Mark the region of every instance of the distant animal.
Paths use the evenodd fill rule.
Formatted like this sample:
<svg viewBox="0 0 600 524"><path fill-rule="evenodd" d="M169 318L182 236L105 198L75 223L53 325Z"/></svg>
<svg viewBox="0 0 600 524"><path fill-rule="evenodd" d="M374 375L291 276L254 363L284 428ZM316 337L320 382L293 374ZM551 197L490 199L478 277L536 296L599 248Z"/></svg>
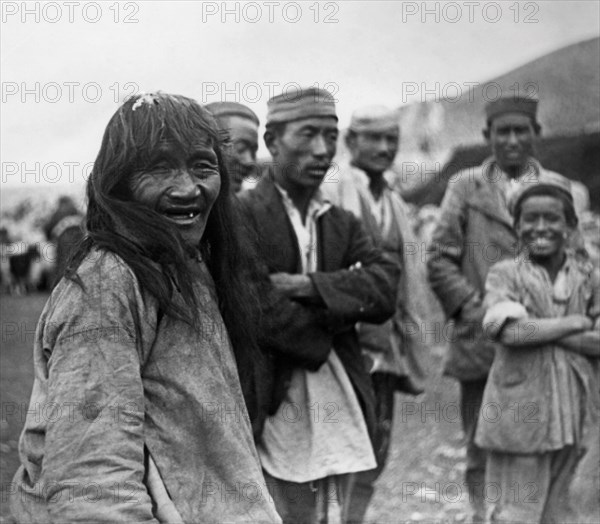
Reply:
<svg viewBox="0 0 600 524"><path fill-rule="evenodd" d="M12 254L8 256L10 275L10 280L8 284L8 290L10 294L19 295L24 295L34 290L36 286L32 278L32 274L34 267L34 263L39 260L40 256L38 245L30 245L24 253L18 254Z"/></svg>
<svg viewBox="0 0 600 524"><path fill-rule="evenodd" d="M6 251L7 244L0 243L0 292L4 293L6 292L10 292L10 285L12 281L12 276L11 276L8 258Z"/></svg>

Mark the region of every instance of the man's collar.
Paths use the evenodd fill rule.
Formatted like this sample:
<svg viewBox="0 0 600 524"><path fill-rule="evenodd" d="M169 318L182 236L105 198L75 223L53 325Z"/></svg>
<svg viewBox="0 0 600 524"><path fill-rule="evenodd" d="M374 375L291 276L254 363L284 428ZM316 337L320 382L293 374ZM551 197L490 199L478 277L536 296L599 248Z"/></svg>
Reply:
<svg viewBox="0 0 600 524"><path fill-rule="evenodd" d="M490 180L497 182L499 178L505 181L509 181L510 178L506 172L500 168L494 156L490 156L484 160L482 164L484 167L484 176ZM539 176L543 169L539 161L533 157L529 157L526 161L527 170L517 178L517 180L527 176L532 168L536 178Z"/></svg>
<svg viewBox="0 0 600 524"><path fill-rule="evenodd" d="M319 217L330 209L332 205L328 197L327 198L319 186L312 196L308 206L307 216L312 216ZM275 186L282 198L285 208L295 207L286 190L277 183L273 182Z"/></svg>
<svg viewBox="0 0 600 524"><path fill-rule="evenodd" d="M370 185L370 178L365 171L361 168L349 162L349 166L352 172L356 182L368 189ZM387 170L383 172L382 181L385 189L391 189L391 187L388 179L392 174L391 170Z"/></svg>

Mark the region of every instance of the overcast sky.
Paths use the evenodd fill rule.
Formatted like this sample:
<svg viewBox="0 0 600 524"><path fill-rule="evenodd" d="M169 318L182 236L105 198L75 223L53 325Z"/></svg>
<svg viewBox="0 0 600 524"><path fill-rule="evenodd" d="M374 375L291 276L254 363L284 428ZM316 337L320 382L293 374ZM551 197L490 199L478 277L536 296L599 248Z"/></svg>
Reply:
<svg viewBox="0 0 600 524"><path fill-rule="evenodd" d="M192 96L200 101L237 100L252 107L264 123L267 98L286 87L318 85L335 93L342 128L356 106L378 103L395 106L443 95L445 83L454 82L466 88L470 82L483 82L539 56L569 44L600 35L599 1L560 1L537 2L380 2L368 1L314 2L101 2L2 2L1 67L2 91L1 146L3 184L20 185L53 181L82 184L82 165L94 161L106 123L123 97L138 91L160 90Z"/></svg>

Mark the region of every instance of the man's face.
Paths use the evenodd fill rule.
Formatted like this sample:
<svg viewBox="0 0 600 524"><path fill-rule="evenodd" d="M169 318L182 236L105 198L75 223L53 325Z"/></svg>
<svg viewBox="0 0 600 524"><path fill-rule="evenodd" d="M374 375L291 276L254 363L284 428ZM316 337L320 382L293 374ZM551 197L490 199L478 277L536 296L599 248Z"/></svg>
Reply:
<svg viewBox="0 0 600 524"><path fill-rule="evenodd" d="M381 173L387 170L392 164L398 151L399 139L399 131L398 127L393 127L386 130L355 133L348 137L347 144L351 152L353 164L362 169L368 173Z"/></svg>
<svg viewBox="0 0 600 524"><path fill-rule="evenodd" d="M534 148L535 140L538 134L535 129L530 117L521 113L507 113L494 117L486 134L486 138L491 146L497 162L502 170L509 170L526 167L528 158L532 156Z"/></svg>
<svg viewBox="0 0 600 524"><path fill-rule="evenodd" d="M256 154L258 147L258 127L254 122L247 118L233 115L226 118L221 126L228 130L231 142L231 147L227 152L225 159L234 191L238 191L244 178L248 177L253 174L256 168Z"/></svg>
<svg viewBox="0 0 600 524"><path fill-rule="evenodd" d="M335 154L338 134L337 121L334 117L313 117L286 123L284 132L280 135L275 137L267 144L274 160L280 167L287 181L292 184L304 187L318 187L324 178Z"/></svg>
<svg viewBox="0 0 600 524"><path fill-rule="evenodd" d="M528 246L531 258L546 259L557 257L562 257L565 247L567 236L570 230L567 223L562 201L555 197L547 195L537 195L526 198L521 204L521 212L517 226L517 232L522 243Z"/></svg>
<svg viewBox="0 0 600 524"><path fill-rule="evenodd" d="M151 208L160 214L167 220L177 226L187 246L197 248L202 237L210 211L220 191L221 181L217 157L207 136L200 138L196 144L187 151L183 151L171 142L165 141L157 150L147 167L133 174L129 183L133 200Z"/></svg>

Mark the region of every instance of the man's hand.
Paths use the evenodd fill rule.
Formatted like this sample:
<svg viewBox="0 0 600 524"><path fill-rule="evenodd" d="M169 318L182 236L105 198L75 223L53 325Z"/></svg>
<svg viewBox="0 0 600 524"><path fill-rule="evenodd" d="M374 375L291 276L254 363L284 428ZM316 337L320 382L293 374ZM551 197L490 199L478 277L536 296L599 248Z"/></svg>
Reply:
<svg viewBox="0 0 600 524"><path fill-rule="evenodd" d="M319 296L318 292L313 284L311 279L307 275L283 273L275 273L270 275L271 282L278 291L291 298L306 298L317 297Z"/></svg>

